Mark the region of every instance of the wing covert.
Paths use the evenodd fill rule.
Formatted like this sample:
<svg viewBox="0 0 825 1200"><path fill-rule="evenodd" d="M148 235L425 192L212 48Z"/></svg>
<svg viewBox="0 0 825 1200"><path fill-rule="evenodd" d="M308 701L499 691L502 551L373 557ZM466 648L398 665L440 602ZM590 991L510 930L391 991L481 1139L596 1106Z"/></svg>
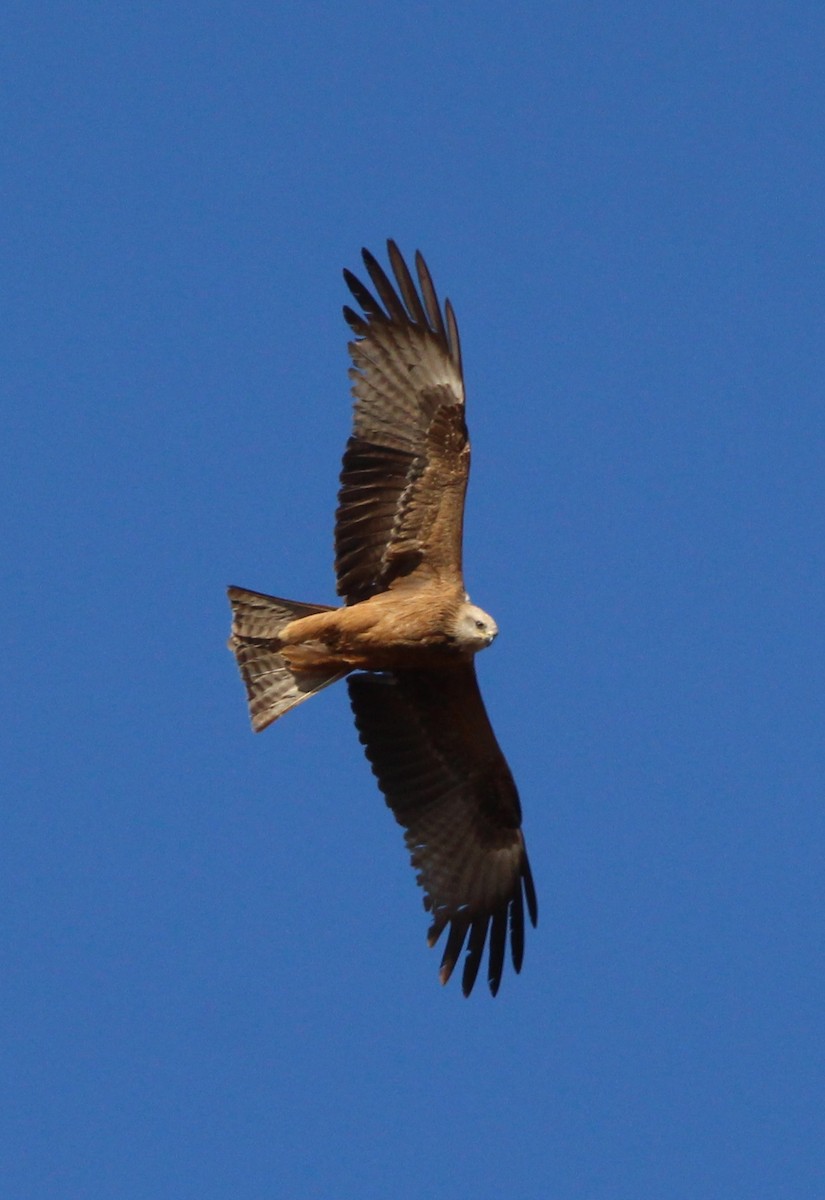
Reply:
<svg viewBox="0 0 825 1200"><path fill-rule="evenodd" d="M448 300L442 312L429 271L420 254L416 255L418 288L394 241L389 241L388 251L395 284L368 250L362 252L374 293L347 270L344 277L363 315L346 306L343 312L356 337L348 344L353 365L349 372L355 400L353 430L344 454L335 535L338 591L350 605L386 589L397 579L418 570L460 579L464 497L469 469L469 445L464 415L464 393L457 323Z"/></svg>
<svg viewBox="0 0 825 1200"><path fill-rule="evenodd" d="M535 892L521 829L521 809L515 785L484 708L472 664L453 669L353 675L347 680L358 733L386 801L405 831L405 839L433 921L427 937L431 946L449 926L440 974L446 984L467 941L462 987L468 996L478 973L489 932L488 982L493 996L499 989L509 927L512 963L519 972L524 955L524 905L534 926L538 917Z"/></svg>

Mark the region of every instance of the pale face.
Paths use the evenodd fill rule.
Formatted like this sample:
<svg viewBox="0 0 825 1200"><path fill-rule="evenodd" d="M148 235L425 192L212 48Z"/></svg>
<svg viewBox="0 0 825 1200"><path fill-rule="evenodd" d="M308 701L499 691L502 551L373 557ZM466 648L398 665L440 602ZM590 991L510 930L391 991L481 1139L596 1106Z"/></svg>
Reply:
<svg viewBox="0 0 825 1200"><path fill-rule="evenodd" d="M496 622L490 615L471 603L465 602L458 611L453 634L460 645L474 652L489 646L497 635L498 629Z"/></svg>

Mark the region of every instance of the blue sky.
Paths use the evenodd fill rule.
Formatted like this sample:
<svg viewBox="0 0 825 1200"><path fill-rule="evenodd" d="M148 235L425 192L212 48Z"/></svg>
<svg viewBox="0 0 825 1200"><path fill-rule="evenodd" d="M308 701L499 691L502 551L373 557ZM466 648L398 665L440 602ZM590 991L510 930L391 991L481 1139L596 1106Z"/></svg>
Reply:
<svg viewBox="0 0 825 1200"><path fill-rule="evenodd" d="M809 3L496 5L7 3L0 21L4 114L2 277L4 629L2 896L2 1194L20 1200L221 1200L449 1197L600 1200L820 1197L825 1193L823 690L825 499L822 5ZM466 526L467 586L503 631L478 666L488 707L520 787L541 912L519 978L507 973L498 998L441 987L403 841L358 746L343 686L329 690L256 739L249 729L241 683L226 647L228 582L310 601L333 601L332 518L350 410L341 270L389 237L424 252L461 325L474 453Z"/></svg>

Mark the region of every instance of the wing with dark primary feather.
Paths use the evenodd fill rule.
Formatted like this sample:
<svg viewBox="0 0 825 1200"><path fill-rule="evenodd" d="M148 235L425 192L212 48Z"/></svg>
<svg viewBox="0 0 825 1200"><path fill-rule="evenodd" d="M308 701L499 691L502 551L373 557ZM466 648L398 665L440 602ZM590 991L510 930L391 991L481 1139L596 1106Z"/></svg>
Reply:
<svg viewBox="0 0 825 1200"><path fill-rule="evenodd" d="M394 284L368 250L362 254L375 294L347 270L343 274L363 316L346 306L343 313L356 336L349 346L354 366L349 371L355 400L353 433L344 453L335 536L338 591L350 605L389 588L394 581L417 572L460 581L463 512L470 457L464 414L464 394L458 329L449 300L442 311L428 270L420 254L416 254L418 288L394 241L388 241L388 253L395 279Z"/></svg>
<svg viewBox="0 0 825 1200"><path fill-rule="evenodd" d="M446 984L467 940L462 986L468 996L476 980L489 930L488 984L494 996L500 985L509 925L512 962L518 972L523 960L525 902L532 925L537 923L537 902L521 829L521 810L516 788L487 716L472 664L444 670L352 675L347 681L359 735L385 798L401 826L433 919L428 938L432 946L449 925L440 978Z"/></svg>

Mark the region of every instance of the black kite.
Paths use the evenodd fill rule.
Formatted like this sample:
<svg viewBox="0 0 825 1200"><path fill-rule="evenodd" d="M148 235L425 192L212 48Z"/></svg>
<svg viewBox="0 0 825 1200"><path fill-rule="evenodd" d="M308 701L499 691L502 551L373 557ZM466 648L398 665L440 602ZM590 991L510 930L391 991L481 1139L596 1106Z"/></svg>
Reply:
<svg viewBox="0 0 825 1200"><path fill-rule="evenodd" d="M512 962L519 972L524 949L524 906L535 926L538 907L523 838L517 790L486 713L475 676L474 654L492 643L498 629L492 618L469 602L462 575L462 525L470 458L458 329L449 300L441 310L426 262L416 254L418 288L394 241L387 242L394 284L368 250L362 253L375 295L347 270L344 277L363 314L343 308L356 339L349 343L355 426L344 453L335 533L337 590L346 603L340 608L301 604L234 587L228 589L234 617L231 644L246 685L253 727L257 732L325 686L346 675L359 735L380 787L404 834L432 919L430 945L449 927L439 978L446 984L467 941L462 984L466 996L476 980L489 930L488 984L494 996L500 985L509 925Z"/></svg>

